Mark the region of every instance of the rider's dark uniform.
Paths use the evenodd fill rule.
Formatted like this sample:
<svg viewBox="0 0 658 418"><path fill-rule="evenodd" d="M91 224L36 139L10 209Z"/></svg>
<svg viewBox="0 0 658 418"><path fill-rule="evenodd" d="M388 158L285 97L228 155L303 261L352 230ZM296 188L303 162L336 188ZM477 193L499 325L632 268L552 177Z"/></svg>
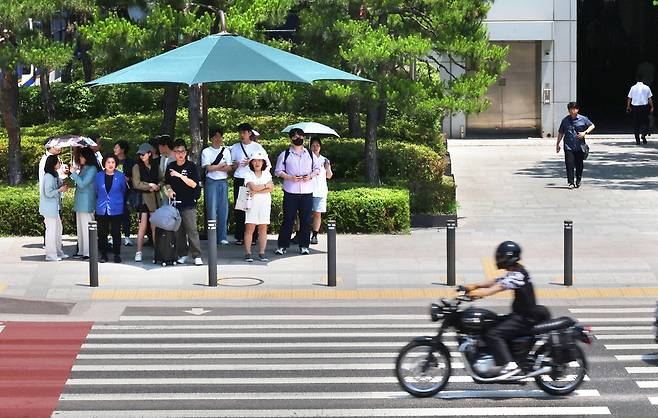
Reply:
<svg viewBox="0 0 658 418"><path fill-rule="evenodd" d="M504 276L498 278L495 281L507 290L514 290L514 300L512 306L512 313L504 320L487 331L484 337L487 344L498 365L504 365L510 362L514 361L506 341L522 335L525 335L535 322L544 318L537 318L541 311L537 307L533 284L527 271L523 267L519 267L515 270L506 272Z"/></svg>

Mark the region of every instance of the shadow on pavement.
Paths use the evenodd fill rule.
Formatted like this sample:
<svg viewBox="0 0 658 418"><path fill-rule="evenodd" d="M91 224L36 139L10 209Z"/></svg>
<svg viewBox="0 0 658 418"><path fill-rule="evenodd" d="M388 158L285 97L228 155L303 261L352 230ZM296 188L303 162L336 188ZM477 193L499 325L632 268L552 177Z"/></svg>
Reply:
<svg viewBox="0 0 658 418"><path fill-rule="evenodd" d="M651 144L638 146L633 142L614 142L598 143L590 141L591 152L589 158L585 162L583 178L583 187L588 184L609 189L628 190L658 190L658 180L646 180L658 177L658 146ZM555 179L556 181L548 184L546 188L568 188L555 185L559 179L566 179L565 169L563 160L539 161L534 167L518 170L515 174L524 175L539 178L546 178ZM634 153L616 151L620 147L637 149Z"/></svg>

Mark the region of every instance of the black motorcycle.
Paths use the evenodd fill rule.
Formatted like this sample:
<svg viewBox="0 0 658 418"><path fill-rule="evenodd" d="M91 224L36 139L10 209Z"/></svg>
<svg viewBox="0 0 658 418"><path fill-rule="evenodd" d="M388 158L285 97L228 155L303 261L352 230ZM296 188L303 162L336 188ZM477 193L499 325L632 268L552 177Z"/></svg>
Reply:
<svg viewBox="0 0 658 418"><path fill-rule="evenodd" d="M401 386L408 392L417 397L431 397L445 388L452 373L451 353L443 342L444 333L449 327L455 330L456 338L465 369L476 383L487 384L523 384L533 378L542 390L552 395L567 395L577 389L585 378L587 367L585 355L576 342L591 344L590 329L580 326L572 318L564 317L549 319L534 325L527 336L520 337L508 342L515 361L523 372L507 378L499 378L501 367L497 365L483 338L487 329L505 318L489 310L473 307L459 309L461 303L474 301L466 294L468 290L461 285L458 289L461 293L457 298L450 300L442 299L440 304L431 304L431 318L433 322L442 321L436 336L417 337L401 350L396 362L396 375Z"/></svg>

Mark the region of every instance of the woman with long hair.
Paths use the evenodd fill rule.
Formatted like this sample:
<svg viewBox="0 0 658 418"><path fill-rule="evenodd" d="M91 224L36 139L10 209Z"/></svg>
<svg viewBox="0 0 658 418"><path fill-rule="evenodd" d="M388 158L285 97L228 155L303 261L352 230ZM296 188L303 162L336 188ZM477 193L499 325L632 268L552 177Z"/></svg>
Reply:
<svg viewBox="0 0 658 418"><path fill-rule="evenodd" d="M101 168L97 161L95 154L91 148L82 148L76 153L75 158L76 165L80 169L76 172L72 172L70 176L76 185L74 201L74 210L76 214L76 221L78 252L74 257L81 257L84 259L89 259L89 243L88 226L89 222L94 220L94 211L96 204L96 194L94 186L94 179Z"/></svg>
<svg viewBox="0 0 658 418"><path fill-rule="evenodd" d="M69 257L63 252L62 243L62 225L60 216L61 202L61 194L69 190L68 186L63 184L58 175L57 170L61 167L61 163L57 155L49 155L45 160L43 181L41 183L39 211L44 218L45 230L45 245L46 253L45 257L46 261L59 261Z"/></svg>
<svg viewBox="0 0 658 418"><path fill-rule="evenodd" d="M138 156L137 164L134 165L132 171L132 183L133 189L141 192L141 203L136 207L139 214L139 226L137 238L137 250L135 256L135 262L142 262L142 252L147 226L149 222L150 214L156 210L160 205L159 167L152 161L154 149L150 144L144 142L139 148L137 152ZM155 226L151 225L152 238L156 236L155 230Z"/></svg>

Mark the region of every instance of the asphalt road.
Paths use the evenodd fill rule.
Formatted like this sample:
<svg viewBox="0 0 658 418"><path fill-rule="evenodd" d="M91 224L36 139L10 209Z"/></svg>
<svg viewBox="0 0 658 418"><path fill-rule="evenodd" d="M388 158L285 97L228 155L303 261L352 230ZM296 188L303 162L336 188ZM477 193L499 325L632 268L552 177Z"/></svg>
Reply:
<svg viewBox="0 0 658 418"><path fill-rule="evenodd" d="M94 324L79 352L53 417L211 417L464 416L658 416L658 347L653 338L654 301L638 300L632 303L599 305L561 301L564 306L552 308L554 316L571 315L592 326L596 339L592 345L584 347L589 363L588 378L575 394L565 397L552 397L540 391L533 382L523 385L477 385L470 380L455 357L453 378L444 391L430 400L413 398L399 387L394 376L394 359L400 349L415 335L430 335L437 329L427 315L427 303L405 301L404 305L373 303L357 308L357 301L333 302L328 307L314 307L299 303L245 306L221 306L220 302L194 309L187 307L127 307L120 321ZM450 348L457 355L453 344Z"/></svg>

